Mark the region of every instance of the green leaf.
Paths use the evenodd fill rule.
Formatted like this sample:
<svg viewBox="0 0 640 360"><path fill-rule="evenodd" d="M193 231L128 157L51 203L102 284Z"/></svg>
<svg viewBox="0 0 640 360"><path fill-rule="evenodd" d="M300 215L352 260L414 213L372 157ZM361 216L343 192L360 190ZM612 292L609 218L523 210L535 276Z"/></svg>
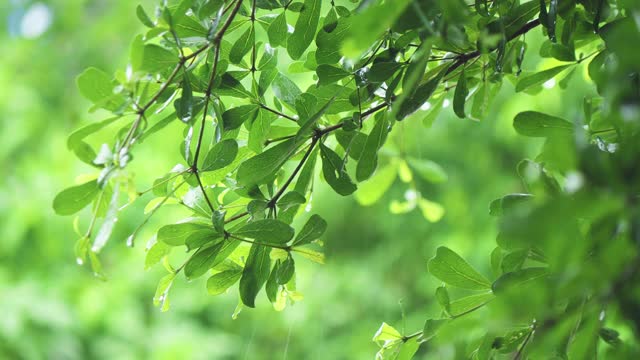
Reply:
<svg viewBox="0 0 640 360"><path fill-rule="evenodd" d="M167 69L168 68L174 66L178 63L178 57L172 52L160 46L153 44L144 45L143 59L141 67L141 70L151 73L157 73Z"/></svg>
<svg viewBox="0 0 640 360"><path fill-rule="evenodd" d="M281 262L278 258L274 264L269 277L265 285L265 292L268 298L271 303L275 303L277 301L277 297L279 288L279 286L276 280L276 274L279 268Z"/></svg>
<svg viewBox="0 0 640 360"><path fill-rule="evenodd" d="M406 159L411 169L415 172L422 178L426 181L436 184L446 182L448 178L447 174L442 167L438 164L432 161L424 159L419 159L411 157Z"/></svg>
<svg viewBox="0 0 640 360"><path fill-rule="evenodd" d="M102 103L104 99L110 98L113 94L113 89L112 78L106 73L94 67L88 68L78 76L76 80L79 91L83 96L95 104Z"/></svg>
<svg viewBox="0 0 640 360"><path fill-rule="evenodd" d="M358 190L355 194L356 199L360 205L367 206L374 204L387 192L395 180L397 173L397 166L390 164L383 167L379 170L370 178L359 186Z"/></svg>
<svg viewBox="0 0 640 360"><path fill-rule="evenodd" d="M564 70L568 68L573 66L573 64L559 66L539 72L520 78L516 85L516 92L520 92L532 87L539 85L541 85L554 77Z"/></svg>
<svg viewBox="0 0 640 360"><path fill-rule="evenodd" d="M270 25L267 31L269 42L272 47L276 47L284 45L286 41L287 33L287 26L285 13L284 11L278 15Z"/></svg>
<svg viewBox="0 0 640 360"><path fill-rule="evenodd" d="M225 0L206 0L201 7L198 14L200 18L205 18L213 16L213 15L219 11L224 4Z"/></svg>
<svg viewBox="0 0 640 360"><path fill-rule="evenodd" d="M142 5L138 5L136 9L136 14L138 18L141 22L144 25L150 28L154 28L155 26L151 19L149 17L146 13Z"/></svg>
<svg viewBox="0 0 640 360"><path fill-rule="evenodd" d="M302 256L316 263L320 264L324 264L325 257L323 253L312 249L308 247L297 247L292 249L292 251L297 253Z"/></svg>
<svg viewBox="0 0 640 360"><path fill-rule="evenodd" d="M85 207L90 204L93 199L98 195L100 189L96 179L83 184L67 188L56 195L53 201L53 210L59 215L71 215L81 210Z"/></svg>
<svg viewBox="0 0 640 360"><path fill-rule="evenodd" d="M333 6L332 7L324 18L323 23L322 29L326 32L331 32L336 29L337 24L338 16L337 12Z"/></svg>
<svg viewBox="0 0 640 360"><path fill-rule="evenodd" d="M432 41L423 41L411 58L411 61L407 69L403 78L403 87L402 85L403 92L396 101L399 106L408 98L413 95L417 87L424 76L426 68L431 53Z"/></svg>
<svg viewBox="0 0 640 360"><path fill-rule="evenodd" d="M431 99L434 101L430 101L430 108L424 114L422 121L423 126L430 128L433 124L442 110L445 98L445 96L441 96L436 99Z"/></svg>
<svg viewBox="0 0 640 360"><path fill-rule="evenodd" d="M450 321L450 319L428 319L425 323L423 330L422 338L425 342L436 336L439 329Z"/></svg>
<svg viewBox="0 0 640 360"><path fill-rule="evenodd" d="M295 263L292 257L288 256L279 266L276 271L275 277L276 283L280 285L284 285L288 283L294 275L295 271Z"/></svg>
<svg viewBox="0 0 640 360"><path fill-rule="evenodd" d="M302 142L306 140L306 138L312 134L312 131L315 127L318 120L322 117L332 104L335 98L333 97L315 113L305 119L301 118L298 122L301 127L297 133L295 137L297 142Z"/></svg>
<svg viewBox="0 0 640 360"><path fill-rule="evenodd" d="M295 139L290 139L274 146L251 158L241 164L237 173L237 182L241 185L249 188L263 183L275 174L293 154L297 147Z"/></svg>
<svg viewBox="0 0 640 360"><path fill-rule="evenodd" d="M466 77L464 69L461 72L460 76L456 85L453 102L453 108L456 115L460 118L465 118L465 106L466 98L469 92L466 82Z"/></svg>
<svg viewBox="0 0 640 360"><path fill-rule="evenodd" d="M527 201L531 199L533 195L529 194L524 194L516 193L514 194L509 194L499 199L494 200L490 204L490 209L489 214L493 216L501 216L507 212L507 211L521 203Z"/></svg>
<svg viewBox="0 0 640 360"><path fill-rule="evenodd" d="M223 246L226 239L215 244L200 249L190 257L184 268L185 276L189 279L194 279L204 274L216 264L216 259L218 263L224 259L219 259L218 255Z"/></svg>
<svg viewBox="0 0 640 360"><path fill-rule="evenodd" d="M312 152L308 158L298 177L297 181L294 188L295 191L301 194L306 194L312 181L314 177L315 168L317 160L318 147L315 147Z"/></svg>
<svg viewBox="0 0 640 360"><path fill-rule="evenodd" d="M281 221L273 219L264 219L251 222L233 232L233 235L245 238L253 239L261 243L266 244L283 245L293 238L294 234L294 229L287 224Z"/></svg>
<svg viewBox="0 0 640 360"><path fill-rule="evenodd" d="M233 130L239 127L246 121L252 122L255 117L260 107L256 104L249 104L236 107L225 111L222 115L223 124L225 130Z"/></svg>
<svg viewBox="0 0 640 360"><path fill-rule="evenodd" d="M491 288L491 284L488 280L469 265L466 261L453 251L445 247L439 247L436 252L436 256L428 261L428 269L431 274L448 285L471 290L485 290Z"/></svg>
<svg viewBox="0 0 640 360"><path fill-rule="evenodd" d="M334 151L322 144L320 144L322 162L323 174L326 181L337 193L344 196L349 195L355 191L357 187L352 181L343 165L343 161Z"/></svg>
<svg viewBox="0 0 640 360"><path fill-rule="evenodd" d="M458 317L470 312L478 308L483 306L495 298L495 297L491 292L488 293L473 295L461 298L451 302L450 305L450 315L453 317Z"/></svg>
<svg viewBox="0 0 640 360"><path fill-rule="evenodd" d="M377 166L378 156L378 151L383 144L388 133L388 123L386 115L386 111L380 116L376 116L376 122L371 132L367 138L367 141L356 167L356 178L359 183L369 178L374 172Z"/></svg>
<svg viewBox="0 0 640 360"><path fill-rule="evenodd" d="M232 139L225 139L215 144L208 152L201 167L202 172L218 170L232 164L238 153L238 145L236 141Z"/></svg>
<svg viewBox="0 0 640 360"><path fill-rule="evenodd" d="M278 200L277 205L281 212L286 211L292 208L296 208L300 205L305 203L306 201L305 197L302 194L295 191L289 191Z"/></svg>
<svg viewBox="0 0 640 360"><path fill-rule="evenodd" d="M375 62L371 67L368 72L364 75L366 79L370 82L375 83L381 83L385 81L393 75L401 66L398 62Z"/></svg>
<svg viewBox="0 0 640 360"><path fill-rule="evenodd" d="M305 0L303 7L296 22L294 32L289 37L287 41L287 51L292 59L296 60L302 56L313 40L318 26L322 1L320 0Z"/></svg>
<svg viewBox="0 0 640 360"><path fill-rule="evenodd" d="M407 340L403 342L397 355L393 360L411 360L417 352L422 342L419 342L417 337L412 338Z"/></svg>
<svg viewBox="0 0 640 360"><path fill-rule="evenodd" d="M211 233L212 235L216 235L211 226L197 223L181 223L177 224L172 224L161 227L158 231L157 240L172 246L179 246L184 245L188 237L196 233Z"/></svg>
<svg viewBox="0 0 640 360"><path fill-rule="evenodd" d="M315 60L317 64L334 64L339 62L342 56L341 49L343 41L350 32L351 26L350 18L338 18L337 26L329 32L328 29L320 29L316 38L317 51L315 53Z"/></svg>
<svg viewBox="0 0 640 360"><path fill-rule="evenodd" d="M162 242L155 242L155 244L148 249L145 258L145 264L144 268L146 271L158 263L167 255L171 252L171 247Z"/></svg>
<svg viewBox="0 0 640 360"><path fill-rule="evenodd" d="M450 299L447 288L444 286L438 286L440 287L436 288L435 295L437 301L444 311L448 314L450 310Z"/></svg>
<svg viewBox="0 0 640 360"><path fill-rule="evenodd" d="M180 120L186 123L190 122L193 116L194 104L192 92L191 83L187 72L185 72L183 77L182 86L182 92L181 97L178 101L180 105L176 108L176 112Z"/></svg>
<svg viewBox="0 0 640 360"><path fill-rule="evenodd" d="M240 296L242 303L247 306L253 308L255 307L255 299L258 293L269 277L270 271L270 257L271 247L254 244L251 247L241 278L239 286Z"/></svg>
<svg viewBox="0 0 640 360"><path fill-rule="evenodd" d="M434 77L423 84L418 86L412 96L409 97L400 104L399 109L396 114L396 119L400 121L417 110L426 102L427 102L438 86L446 73L449 67L445 66Z"/></svg>
<svg viewBox="0 0 640 360"><path fill-rule="evenodd" d="M527 268L516 271L506 273L501 276L493 283L492 287L493 293L499 294L512 287L522 285L526 283L548 275L548 270L544 267L530 267L532 268Z"/></svg>
<svg viewBox="0 0 640 360"><path fill-rule="evenodd" d="M81 141L91 134L95 133L116 121L123 118L120 116L116 116L100 121L91 123L76 130L71 133L67 139L67 148L71 150L80 147L85 142ZM90 160L93 161L93 158Z"/></svg>
<svg viewBox="0 0 640 360"><path fill-rule="evenodd" d="M604 328L600 328L599 333L600 338L607 343L615 347L619 346L623 343L619 336L619 332L614 329L603 327Z"/></svg>
<svg viewBox="0 0 640 360"><path fill-rule="evenodd" d="M439 203L430 201L422 197L418 198L418 206L420 209L424 218L431 222L436 222L440 220L444 215L445 211L443 207Z"/></svg>
<svg viewBox="0 0 640 360"><path fill-rule="evenodd" d="M166 312L169 308L169 304L168 294L176 275L175 273L171 273L166 275L159 281L153 300L155 306L161 306L161 311Z"/></svg>
<svg viewBox="0 0 640 360"><path fill-rule="evenodd" d="M352 28L348 37L345 41L342 49L345 55L352 58L358 57L386 31L391 27L404 10L412 2L407 0L396 0L382 3L380 6L378 2L365 8L365 10L352 17Z"/></svg>
<svg viewBox="0 0 640 360"><path fill-rule="evenodd" d="M268 139L268 135L271 128L271 124L274 118L273 115L264 110L260 110L257 115L252 124L249 133L248 142L247 146L255 153L261 153L265 145L266 140Z"/></svg>
<svg viewBox="0 0 640 360"><path fill-rule="evenodd" d="M321 86L334 83L350 75L351 74L340 67L325 64L321 64L315 69L319 79L317 84Z"/></svg>
<svg viewBox="0 0 640 360"><path fill-rule="evenodd" d="M286 104L295 109L295 101L302 93L296 84L290 79L286 76L281 73L278 73L273 80L271 85L274 93L277 98Z"/></svg>
<svg viewBox="0 0 640 360"><path fill-rule="evenodd" d="M296 237L291 246L300 246L311 243L322 236L326 230L327 224L325 220L317 214L313 214L307 221Z"/></svg>
<svg viewBox="0 0 640 360"><path fill-rule="evenodd" d="M253 95L247 91L241 83L231 75L228 73L224 73L221 78L221 82L217 92L220 95L224 95L244 99L251 98Z"/></svg>
<svg viewBox="0 0 640 360"><path fill-rule="evenodd" d="M274 48L268 44L265 44L263 54L258 64L258 70L260 71L270 69L275 69L277 65L278 59L278 51Z"/></svg>
<svg viewBox="0 0 640 360"><path fill-rule="evenodd" d="M400 332L391 326L386 323L382 323L381 327L377 331L374 335L372 340L376 342L380 342L395 341L402 340L402 336Z"/></svg>
<svg viewBox="0 0 640 360"><path fill-rule="evenodd" d="M572 123L561 118L534 111L526 111L516 115L514 119L514 127L517 132L522 135L532 137L568 136L572 134L574 130L574 127Z"/></svg>
<svg viewBox="0 0 640 360"><path fill-rule="evenodd" d="M234 43L230 51L229 56L229 61L234 64L239 64L242 60L245 55L251 50L255 42L255 36L254 27L250 26Z"/></svg>
<svg viewBox="0 0 640 360"><path fill-rule="evenodd" d="M210 277L207 281L207 290L210 295L218 295L223 293L240 279L242 275L242 271L238 269L232 270L227 270L217 273Z"/></svg>

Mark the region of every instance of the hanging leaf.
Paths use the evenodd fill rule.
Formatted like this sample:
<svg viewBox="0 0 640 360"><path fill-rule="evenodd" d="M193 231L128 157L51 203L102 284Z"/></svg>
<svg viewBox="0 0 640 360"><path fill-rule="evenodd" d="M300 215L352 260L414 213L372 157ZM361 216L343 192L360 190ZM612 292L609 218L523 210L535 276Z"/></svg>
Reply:
<svg viewBox="0 0 640 360"><path fill-rule="evenodd" d="M258 242L264 244L283 245L293 238L294 234L294 229L282 221L271 219L265 219L261 220L253 221L234 231L232 235L252 239Z"/></svg>
<svg viewBox="0 0 640 360"><path fill-rule="evenodd" d="M98 188L97 180L93 180L80 185L71 187L62 191L54 197L53 205L54 211L59 215L71 215L81 210L85 207L90 204L93 199L98 195L100 189Z"/></svg>
<svg viewBox="0 0 640 360"><path fill-rule="evenodd" d="M388 123L386 113L382 113L382 116L376 116L376 122L371 132L368 137L356 168L356 177L357 181L361 182L369 178L374 172L377 166L378 156L378 151L384 143L389 130L388 127Z"/></svg>
<svg viewBox="0 0 640 360"><path fill-rule="evenodd" d="M326 230L327 226L327 222L318 215L314 214L307 221L295 238L291 246L300 246L311 243L321 237Z"/></svg>
<svg viewBox="0 0 640 360"><path fill-rule="evenodd" d="M318 85L326 85L334 83L350 75L350 73L342 69L342 68L330 65L323 64L316 67L316 72L319 78Z"/></svg>
<svg viewBox="0 0 640 360"><path fill-rule="evenodd" d="M516 86L516 92L520 92L532 87L540 85L551 79L564 70L568 68L573 66L573 64L568 65L563 65L559 66L539 72L520 78Z"/></svg>
<svg viewBox="0 0 640 360"><path fill-rule="evenodd" d="M220 142L215 144L208 152L202 164L201 169L202 172L218 170L232 164L238 153L238 145L236 141L232 139L225 139Z"/></svg>
<svg viewBox="0 0 640 360"><path fill-rule="evenodd" d="M289 37L287 41L287 51L291 58L295 60L299 59L314 39L316 31L318 26L322 1L320 0L305 0L305 1L295 25L294 32Z"/></svg>
<svg viewBox="0 0 640 360"><path fill-rule="evenodd" d="M445 247L439 247L434 258L430 259L428 263L428 269L430 274L449 285L471 290L486 290L491 288L491 284L488 280L469 265L466 261L453 251Z"/></svg>
<svg viewBox="0 0 640 360"><path fill-rule="evenodd" d="M455 90L453 102L453 108L456 115L460 118L465 118L465 106L466 98L469 92L466 82L466 76L463 68L459 77Z"/></svg>
<svg viewBox="0 0 640 360"><path fill-rule="evenodd" d="M270 272L270 256L271 248L269 247L256 244L252 245L248 256L245 265L240 281L239 287L241 300L244 305L254 309L255 306L255 299L260 290L268 279Z"/></svg>
<svg viewBox="0 0 640 360"><path fill-rule="evenodd" d="M431 79L416 88L415 92L400 104L396 114L396 119L399 121L403 119L417 110L426 102L427 102L438 86L449 68L445 66Z"/></svg>
<svg viewBox="0 0 640 360"><path fill-rule="evenodd" d="M514 120L514 127L518 133L525 136L534 137L567 136L570 136L574 130L573 124L561 118L534 111L528 111L517 114Z"/></svg>
<svg viewBox="0 0 640 360"><path fill-rule="evenodd" d="M253 157L242 163L239 168L237 174L237 179L238 183L246 187L251 187L262 183L275 174L290 157L295 152L297 145L294 139L290 139L272 147Z"/></svg>
<svg viewBox="0 0 640 360"><path fill-rule="evenodd" d="M250 26L234 43L229 53L229 61L234 64L239 64L247 53L251 50L255 42L255 36L254 27Z"/></svg>
<svg viewBox="0 0 640 360"><path fill-rule="evenodd" d="M207 281L207 290L210 295L218 295L223 293L240 279L242 275L242 270L238 269L232 270L226 270L215 274L210 277Z"/></svg>
<svg viewBox="0 0 640 360"><path fill-rule="evenodd" d="M342 159L332 150L323 144L320 144L322 162L323 174L326 181L337 193L344 196L349 195L355 191L357 187L352 181L344 168Z"/></svg>
<svg viewBox="0 0 640 360"><path fill-rule="evenodd" d="M267 32L268 37L270 45L274 47L282 46L285 44L287 35L287 26L285 13L284 11L278 15L270 25Z"/></svg>
<svg viewBox="0 0 640 360"><path fill-rule="evenodd" d="M226 131L237 129L246 121L252 122L257 114L260 107L254 103L249 105L244 105L232 108L226 111L222 114L222 117L224 128Z"/></svg>

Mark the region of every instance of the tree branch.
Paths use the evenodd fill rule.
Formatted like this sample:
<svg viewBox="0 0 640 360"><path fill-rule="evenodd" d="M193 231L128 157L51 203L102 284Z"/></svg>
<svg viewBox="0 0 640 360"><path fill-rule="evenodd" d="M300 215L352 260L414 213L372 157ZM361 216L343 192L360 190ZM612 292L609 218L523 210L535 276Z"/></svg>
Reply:
<svg viewBox="0 0 640 360"><path fill-rule="evenodd" d="M481 53L479 50L475 50L475 51L463 54L456 57L457 60L452 64L446 72L445 75L449 74L468 61L481 55ZM536 19L529 22L509 37L506 42L508 42L526 33L541 24L539 19ZM492 48L490 52L494 51L498 48Z"/></svg>

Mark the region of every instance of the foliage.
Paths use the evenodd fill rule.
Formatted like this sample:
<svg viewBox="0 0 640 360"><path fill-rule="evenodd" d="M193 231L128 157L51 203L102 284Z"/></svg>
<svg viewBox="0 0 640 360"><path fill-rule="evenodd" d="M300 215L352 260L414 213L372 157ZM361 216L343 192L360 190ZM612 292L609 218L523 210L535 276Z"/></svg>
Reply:
<svg viewBox="0 0 640 360"><path fill-rule="evenodd" d="M490 213L500 218L496 249L488 255L494 275L488 279L448 247L440 247L428 264L429 273L444 283L434 294L443 312L426 321L423 330L407 335L384 323L373 339L380 344L379 358L408 359L432 343L457 342L455 328L467 331L465 356L481 359L505 357L582 358L603 354L619 357L638 356L634 335L629 344L621 342L617 331L608 327L608 317L620 318L625 330L640 331L635 283L638 277L638 144L640 86L637 54L625 44L640 41L636 18L640 8L631 1L453 1L364 1L358 4L309 0L303 2L185 0L159 6L154 17L138 6L137 16L149 30L133 39L127 70L112 77L93 67L78 76L79 91L98 108L113 112L113 117L82 127L71 134L66 145L83 161L97 169L80 184L62 191L53 202L55 212L68 216L91 204L92 219L75 246L78 262L89 261L95 273L103 274L97 255L111 235L120 209L148 192L156 196L146 207L150 217L163 207L176 204L188 210L189 218L160 228L147 253L146 267L162 262L169 273L159 282L154 301L167 310L171 286L181 271L190 280L209 273L208 293L219 294L238 283L239 307L253 307L261 289L277 310L302 297L296 288L296 263L305 259L323 263L320 240L328 223L315 213L295 229L316 184L318 173L339 196L353 194L364 204L373 203L387 191L397 176L410 185L417 176L433 184L447 179L438 164L415 158L387 143L393 131L421 116L428 126L448 101L458 117L478 120L490 117L489 106L504 83L513 83L516 91L534 95L561 74L560 86L565 88L575 73L587 71L599 95L583 100L583 115L572 120L527 109L513 117L513 127L520 135L543 139L542 151L534 160L521 160L516 169L526 192L506 195L490 204ZM156 180L150 189L138 193L128 167L139 144L178 120L183 123L181 162ZM444 209L415 190L405 203L392 203L391 210L401 214L418 207L428 221L439 221ZM115 124L121 124L110 143L91 146L88 137ZM530 72L523 68L527 57L551 58L549 69ZM461 324L481 309L491 312L491 324ZM537 29L548 37L537 50L526 36ZM189 254L174 268L169 258L182 246ZM126 241L133 246L140 227ZM314 81L306 90L296 84Z"/></svg>

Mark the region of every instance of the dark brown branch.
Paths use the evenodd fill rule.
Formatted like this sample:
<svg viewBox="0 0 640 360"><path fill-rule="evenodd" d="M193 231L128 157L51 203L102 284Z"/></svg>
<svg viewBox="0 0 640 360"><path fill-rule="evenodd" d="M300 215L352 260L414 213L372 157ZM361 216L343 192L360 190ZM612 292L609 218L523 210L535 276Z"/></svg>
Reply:
<svg viewBox="0 0 640 360"><path fill-rule="evenodd" d="M308 149L305 153L303 157L287 180L279 190L272 198L268 203L268 207L275 207L275 205L278 200L284 193L293 180L299 172L306 161L309 157L318 141L320 137L314 136L310 145Z"/></svg>
<svg viewBox="0 0 640 360"><path fill-rule="evenodd" d="M459 67L464 64L468 61L481 55L481 52L478 50L474 50L476 51L469 52L456 57L457 60L452 64L446 72L445 75L447 75L453 72ZM527 23L508 38L507 41L508 42L526 33L541 24L538 18ZM489 51L495 51L498 48L494 48Z"/></svg>

